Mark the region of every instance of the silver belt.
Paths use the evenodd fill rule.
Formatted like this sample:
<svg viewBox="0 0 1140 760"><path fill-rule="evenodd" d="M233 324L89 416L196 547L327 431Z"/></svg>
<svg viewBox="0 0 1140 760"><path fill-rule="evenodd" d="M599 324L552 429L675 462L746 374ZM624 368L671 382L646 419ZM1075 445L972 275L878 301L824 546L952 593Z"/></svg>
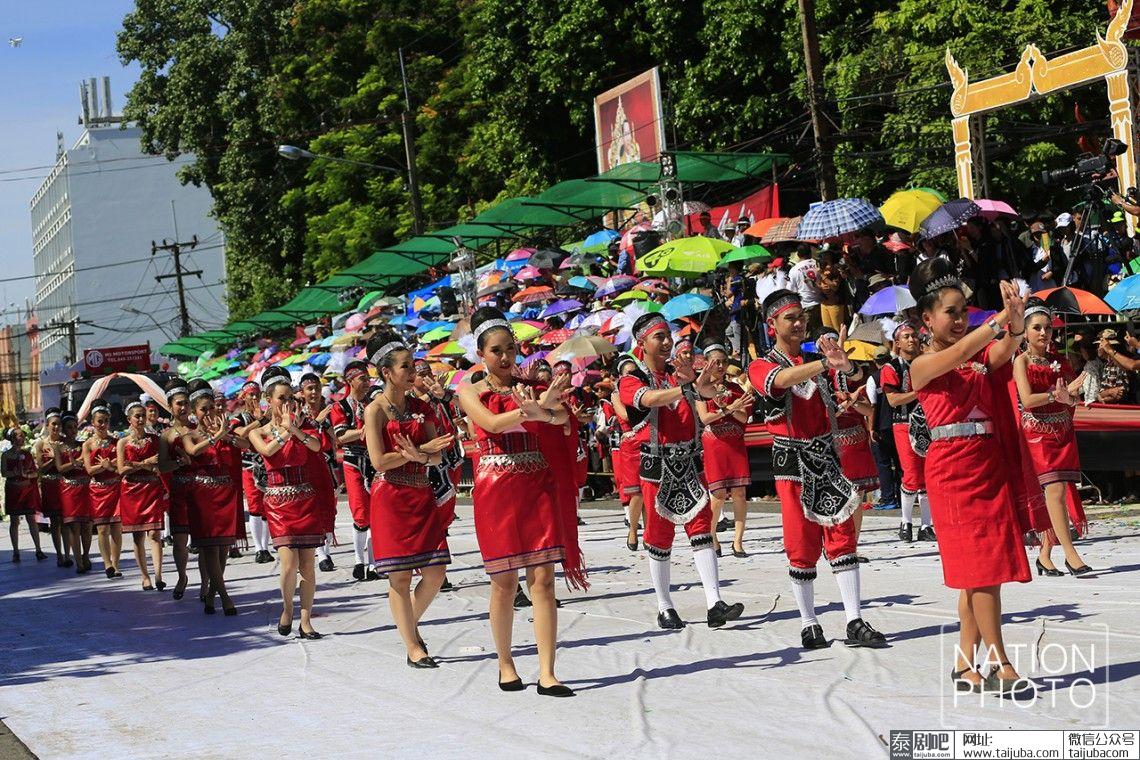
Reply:
<svg viewBox="0 0 1140 760"><path fill-rule="evenodd" d="M937 426L930 429L931 440L942 440L956 438L963 438L987 435L993 435L993 423L988 420L958 423Z"/></svg>

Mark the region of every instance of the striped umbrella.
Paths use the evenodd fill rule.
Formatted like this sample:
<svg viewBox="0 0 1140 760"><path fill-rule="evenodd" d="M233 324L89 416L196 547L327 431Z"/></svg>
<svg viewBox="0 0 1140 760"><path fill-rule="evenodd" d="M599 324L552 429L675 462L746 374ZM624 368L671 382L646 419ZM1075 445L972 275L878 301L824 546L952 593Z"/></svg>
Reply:
<svg viewBox="0 0 1140 760"><path fill-rule="evenodd" d="M811 206L802 219L797 232L799 239L818 240L838 237L882 224L883 218L878 209L866 199L858 198L842 198L830 201L824 201Z"/></svg>
<svg viewBox="0 0 1140 760"><path fill-rule="evenodd" d="M766 245L772 245L787 242L795 242L801 240L798 236L798 229L803 217L798 216L783 220L769 228L770 229L761 236L761 241Z"/></svg>

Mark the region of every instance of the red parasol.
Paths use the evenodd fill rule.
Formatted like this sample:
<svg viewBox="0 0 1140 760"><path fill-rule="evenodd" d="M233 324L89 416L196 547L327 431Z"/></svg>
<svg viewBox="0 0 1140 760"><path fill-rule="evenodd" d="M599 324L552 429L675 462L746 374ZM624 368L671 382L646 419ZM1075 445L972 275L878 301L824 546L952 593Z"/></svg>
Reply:
<svg viewBox="0 0 1140 760"><path fill-rule="evenodd" d="M535 303L544 301L554 297L554 293L553 289L547 286L531 286L515 294L512 298L513 301L521 303Z"/></svg>
<svg viewBox="0 0 1140 760"><path fill-rule="evenodd" d="M1073 314L1090 315L1112 315L1116 314L1112 307L1090 292L1070 287L1060 287L1038 291L1032 295L1044 300L1046 304L1056 311Z"/></svg>

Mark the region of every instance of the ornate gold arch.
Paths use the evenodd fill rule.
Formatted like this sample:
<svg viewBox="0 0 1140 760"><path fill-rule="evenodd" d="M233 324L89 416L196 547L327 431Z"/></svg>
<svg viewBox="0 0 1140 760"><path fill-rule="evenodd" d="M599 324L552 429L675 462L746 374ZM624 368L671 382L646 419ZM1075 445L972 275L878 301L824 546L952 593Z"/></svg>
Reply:
<svg viewBox="0 0 1140 760"><path fill-rule="evenodd" d="M1136 185L1136 155L1134 145L1134 118L1128 79L1128 52L1122 40L1132 14L1134 0L1123 0L1116 15L1109 23L1104 37L1098 32L1095 45L1049 59L1033 44L1026 47L1017 66L1012 72L976 82L969 82L968 70L961 67L947 48L945 62L953 87L950 101L955 152L955 163L960 195L967 198L975 198L973 171L974 160L970 126L970 116L1026 101L1035 94L1042 95L1087 84L1102 79L1106 82L1110 104L1110 120L1114 136L1129 145L1127 152L1117 157L1118 184L1121 192ZM1132 217L1126 214L1131 228Z"/></svg>

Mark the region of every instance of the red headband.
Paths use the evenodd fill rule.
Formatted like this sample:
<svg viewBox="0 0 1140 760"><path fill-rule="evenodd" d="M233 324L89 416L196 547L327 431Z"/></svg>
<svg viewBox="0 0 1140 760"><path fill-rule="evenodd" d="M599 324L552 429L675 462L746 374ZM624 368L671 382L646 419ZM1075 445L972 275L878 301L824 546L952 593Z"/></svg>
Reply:
<svg viewBox="0 0 1140 760"><path fill-rule="evenodd" d="M769 319L777 316L784 311L792 307L800 307L802 303L798 295L789 295L779 299L774 303L770 305L764 318Z"/></svg>
<svg viewBox="0 0 1140 760"><path fill-rule="evenodd" d="M242 386L241 395L257 394L261 394L261 387L256 381L249 381Z"/></svg>
<svg viewBox="0 0 1140 760"><path fill-rule="evenodd" d="M359 377L366 375L367 373L363 370L359 368L353 368L346 371L343 376L346 383L354 380Z"/></svg>
<svg viewBox="0 0 1140 760"><path fill-rule="evenodd" d="M641 340L655 333L659 330L669 330L668 324L663 317L657 316L655 319L651 320L638 331L635 335L635 340Z"/></svg>

